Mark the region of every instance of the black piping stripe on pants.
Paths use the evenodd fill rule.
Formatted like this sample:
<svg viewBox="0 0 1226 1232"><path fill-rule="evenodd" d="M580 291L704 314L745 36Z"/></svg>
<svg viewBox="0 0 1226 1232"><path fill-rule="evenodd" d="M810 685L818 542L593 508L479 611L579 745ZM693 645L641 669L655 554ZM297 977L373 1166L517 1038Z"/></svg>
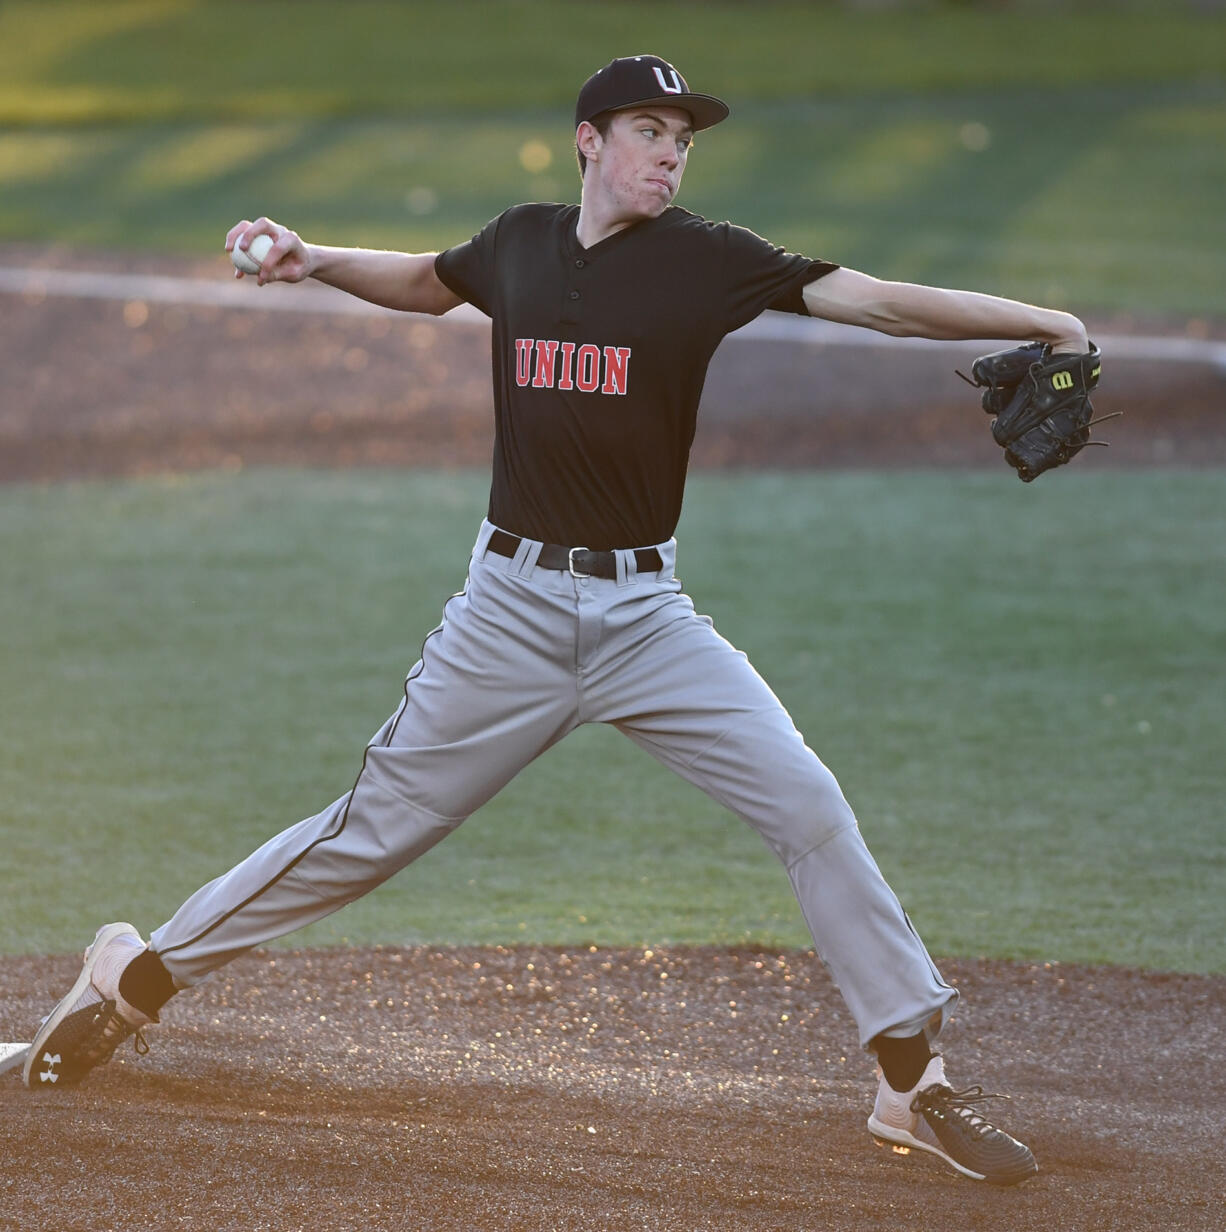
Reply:
<svg viewBox="0 0 1226 1232"><path fill-rule="evenodd" d="M445 624L447 607L452 601L465 595L468 587L467 579L464 588L450 596L444 605L442 622L426 635L419 652L419 671L409 673L405 680L403 699L382 745L368 744L364 753L362 765L352 787L338 826L331 832L315 839L273 876L241 902L222 915L215 921L194 936L159 951L161 955L169 954L198 943L258 899L292 871L313 851L322 844L336 840L344 831L354 796L366 770L370 751L376 747L388 747L394 738L400 721L408 707L409 684L424 672L426 664L426 650L431 638L441 632Z"/></svg>

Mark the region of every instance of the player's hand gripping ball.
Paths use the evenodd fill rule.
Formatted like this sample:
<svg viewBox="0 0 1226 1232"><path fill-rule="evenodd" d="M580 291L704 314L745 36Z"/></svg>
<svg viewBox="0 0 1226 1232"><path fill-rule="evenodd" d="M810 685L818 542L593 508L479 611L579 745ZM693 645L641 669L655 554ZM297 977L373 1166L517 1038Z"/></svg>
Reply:
<svg viewBox="0 0 1226 1232"><path fill-rule="evenodd" d="M273 238L263 233L252 238L245 251L236 242L230 253L232 262L237 269L245 274L258 274L262 263L272 246Z"/></svg>

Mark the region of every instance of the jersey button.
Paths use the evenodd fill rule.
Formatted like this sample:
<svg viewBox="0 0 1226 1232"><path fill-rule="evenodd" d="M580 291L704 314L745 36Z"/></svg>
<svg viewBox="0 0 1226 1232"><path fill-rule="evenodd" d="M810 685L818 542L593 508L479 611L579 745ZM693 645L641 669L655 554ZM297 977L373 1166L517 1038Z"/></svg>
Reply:
<svg viewBox="0 0 1226 1232"><path fill-rule="evenodd" d="M581 258L575 260L575 264L577 268L584 268L586 262Z"/></svg>
<svg viewBox="0 0 1226 1232"><path fill-rule="evenodd" d="M569 292L569 299L573 301L580 299L580 294L578 290L573 290Z"/></svg>

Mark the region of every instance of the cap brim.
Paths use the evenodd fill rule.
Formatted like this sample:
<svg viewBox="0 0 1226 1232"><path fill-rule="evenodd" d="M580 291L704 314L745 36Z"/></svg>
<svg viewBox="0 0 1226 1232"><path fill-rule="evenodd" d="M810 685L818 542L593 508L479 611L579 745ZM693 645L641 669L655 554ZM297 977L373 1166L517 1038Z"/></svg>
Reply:
<svg viewBox="0 0 1226 1232"><path fill-rule="evenodd" d="M691 115L695 132L707 129L721 122L729 116L730 110L726 104L713 96L701 94L685 93L681 94L667 94L638 100L612 110L623 111L639 109L654 105L675 107L688 111Z"/></svg>

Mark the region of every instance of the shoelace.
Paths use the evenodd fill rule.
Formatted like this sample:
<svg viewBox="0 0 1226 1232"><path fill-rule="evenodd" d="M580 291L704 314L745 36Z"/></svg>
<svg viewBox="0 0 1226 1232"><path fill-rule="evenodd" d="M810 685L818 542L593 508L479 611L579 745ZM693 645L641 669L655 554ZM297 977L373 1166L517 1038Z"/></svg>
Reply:
<svg viewBox="0 0 1226 1232"><path fill-rule="evenodd" d="M996 1129L975 1107L994 1099L1010 1099L1007 1095L985 1092L982 1086L976 1085L960 1090L937 1085L920 1092L912 1101L911 1110L917 1113L928 1111L947 1117L953 1113L959 1118L958 1123L973 1137L979 1138Z"/></svg>
<svg viewBox="0 0 1226 1232"><path fill-rule="evenodd" d="M105 1064L110 1060L118 1046L128 1035L132 1036L134 1049L137 1055L143 1056L149 1052L149 1046L141 1028L133 1028L113 1007L113 1001L111 1010L98 1028L97 1040L94 1046L83 1050L85 1057L94 1065ZM103 1008L108 1004L104 1001Z"/></svg>

